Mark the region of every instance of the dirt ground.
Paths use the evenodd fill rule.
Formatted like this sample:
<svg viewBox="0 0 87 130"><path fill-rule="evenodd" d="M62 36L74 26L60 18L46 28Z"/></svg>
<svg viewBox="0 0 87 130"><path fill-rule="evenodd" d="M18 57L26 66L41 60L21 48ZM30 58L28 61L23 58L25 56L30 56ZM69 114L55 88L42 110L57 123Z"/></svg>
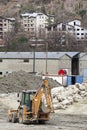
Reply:
<svg viewBox="0 0 87 130"><path fill-rule="evenodd" d="M47 123L42 125L35 124L31 124L27 125L16 123L11 123L7 121L7 113L8 109L18 105L16 102L16 93L11 93L13 94L0 94L0 130L35 130L33 129L40 130L45 130L43 129L52 130L87 130L87 100L83 100L78 103L75 103L72 107L72 105L68 108L65 110L58 110L51 114L51 118L49 122L45 122Z"/></svg>

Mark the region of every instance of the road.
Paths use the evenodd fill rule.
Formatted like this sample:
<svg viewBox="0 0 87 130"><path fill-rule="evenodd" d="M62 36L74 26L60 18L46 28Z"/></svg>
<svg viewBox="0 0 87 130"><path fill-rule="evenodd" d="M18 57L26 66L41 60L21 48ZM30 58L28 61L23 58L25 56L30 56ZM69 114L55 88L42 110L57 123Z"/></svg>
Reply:
<svg viewBox="0 0 87 130"><path fill-rule="evenodd" d="M0 117L0 130L32 130L36 129L34 130L40 130L38 129L43 130L45 129L50 130L61 130L59 129L64 130L87 130L87 116L79 115L75 116L77 115L68 115L56 114L56 115L54 114L53 118L50 120L52 121L50 121L45 124L41 125L35 124L25 125L17 123L11 123L7 122L6 118L1 119Z"/></svg>
<svg viewBox="0 0 87 130"><path fill-rule="evenodd" d="M0 108L0 130L35 130L33 129L38 130L45 130L43 129L52 130L87 130L87 115L73 115L63 114L53 113L51 116L51 117L50 121L45 124L41 125L35 124L31 124L27 125L16 123L11 123L7 121L7 112L6 114L7 110L5 109L3 110L4 107L3 106L1 110Z"/></svg>

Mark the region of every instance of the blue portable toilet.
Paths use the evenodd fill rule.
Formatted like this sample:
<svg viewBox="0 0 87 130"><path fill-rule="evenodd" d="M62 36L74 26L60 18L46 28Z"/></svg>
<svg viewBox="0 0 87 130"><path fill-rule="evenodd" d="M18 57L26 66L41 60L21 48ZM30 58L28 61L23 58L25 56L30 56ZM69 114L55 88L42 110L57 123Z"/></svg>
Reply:
<svg viewBox="0 0 87 130"><path fill-rule="evenodd" d="M81 76L77 75L75 79L76 81L74 82L79 83L81 84L83 81L83 76Z"/></svg>
<svg viewBox="0 0 87 130"><path fill-rule="evenodd" d="M72 84L72 76L67 76L67 86Z"/></svg>
<svg viewBox="0 0 87 130"><path fill-rule="evenodd" d="M83 81L83 76L75 75L71 75L73 76L67 76L67 86L70 85L72 85L76 83L80 83L80 85Z"/></svg>

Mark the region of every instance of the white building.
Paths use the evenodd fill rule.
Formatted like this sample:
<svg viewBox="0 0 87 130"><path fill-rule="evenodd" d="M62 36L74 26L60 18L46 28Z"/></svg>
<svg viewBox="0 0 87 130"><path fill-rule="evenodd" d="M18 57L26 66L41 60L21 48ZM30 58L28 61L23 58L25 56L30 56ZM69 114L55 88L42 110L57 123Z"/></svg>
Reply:
<svg viewBox="0 0 87 130"><path fill-rule="evenodd" d="M55 30L64 32L65 34L68 33L73 34L71 35L76 36L74 37L78 40L87 40L87 29L82 27L81 25L81 21L79 20L75 20L65 23L58 23L58 24L54 26L54 25L49 28L51 29L47 28L46 30L48 34L50 30L51 31L55 31Z"/></svg>
<svg viewBox="0 0 87 130"><path fill-rule="evenodd" d="M44 31L45 29L45 27L48 23L49 16L50 18L52 23L53 21L54 23L54 18L55 17L46 15L42 13L23 13L25 14L21 14L21 24L25 31L27 31L31 33L31 34L35 34L33 33L37 34L41 31Z"/></svg>
<svg viewBox="0 0 87 130"><path fill-rule="evenodd" d="M73 34L74 32L74 27L73 26L68 24L69 23L59 23L57 26L57 30L60 31L64 31L62 32L68 33L68 32Z"/></svg>
<svg viewBox="0 0 87 130"><path fill-rule="evenodd" d="M15 20L15 18L10 18L4 17L0 17L0 39L3 39L6 32L8 32L12 30L14 26Z"/></svg>
<svg viewBox="0 0 87 130"><path fill-rule="evenodd" d="M74 28L74 35L76 36L77 40L86 40L87 38L87 29L83 28L81 25L81 21L77 20L72 20L74 21L68 22L68 24L73 26Z"/></svg>
<svg viewBox="0 0 87 130"><path fill-rule="evenodd" d="M81 21L79 20L74 20L67 23L70 25L73 26L81 26Z"/></svg>

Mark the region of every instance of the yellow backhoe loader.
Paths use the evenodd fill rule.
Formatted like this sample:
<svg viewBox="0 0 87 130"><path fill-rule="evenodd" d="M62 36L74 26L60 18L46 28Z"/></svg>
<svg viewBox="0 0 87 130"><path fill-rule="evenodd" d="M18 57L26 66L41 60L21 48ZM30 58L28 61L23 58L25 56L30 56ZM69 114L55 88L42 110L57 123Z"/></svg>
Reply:
<svg viewBox="0 0 87 130"><path fill-rule="evenodd" d="M19 100L20 104L17 110L8 110L8 117L9 121L15 123L15 122L24 123L36 122L40 123L44 123L44 122L49 120L50 118L50 113L53 112L52 104L51 89L50 87L47 79L43 80L41 87L36 91L37 90L32 90L22 91L22 94L20 102Z"/></svg>

